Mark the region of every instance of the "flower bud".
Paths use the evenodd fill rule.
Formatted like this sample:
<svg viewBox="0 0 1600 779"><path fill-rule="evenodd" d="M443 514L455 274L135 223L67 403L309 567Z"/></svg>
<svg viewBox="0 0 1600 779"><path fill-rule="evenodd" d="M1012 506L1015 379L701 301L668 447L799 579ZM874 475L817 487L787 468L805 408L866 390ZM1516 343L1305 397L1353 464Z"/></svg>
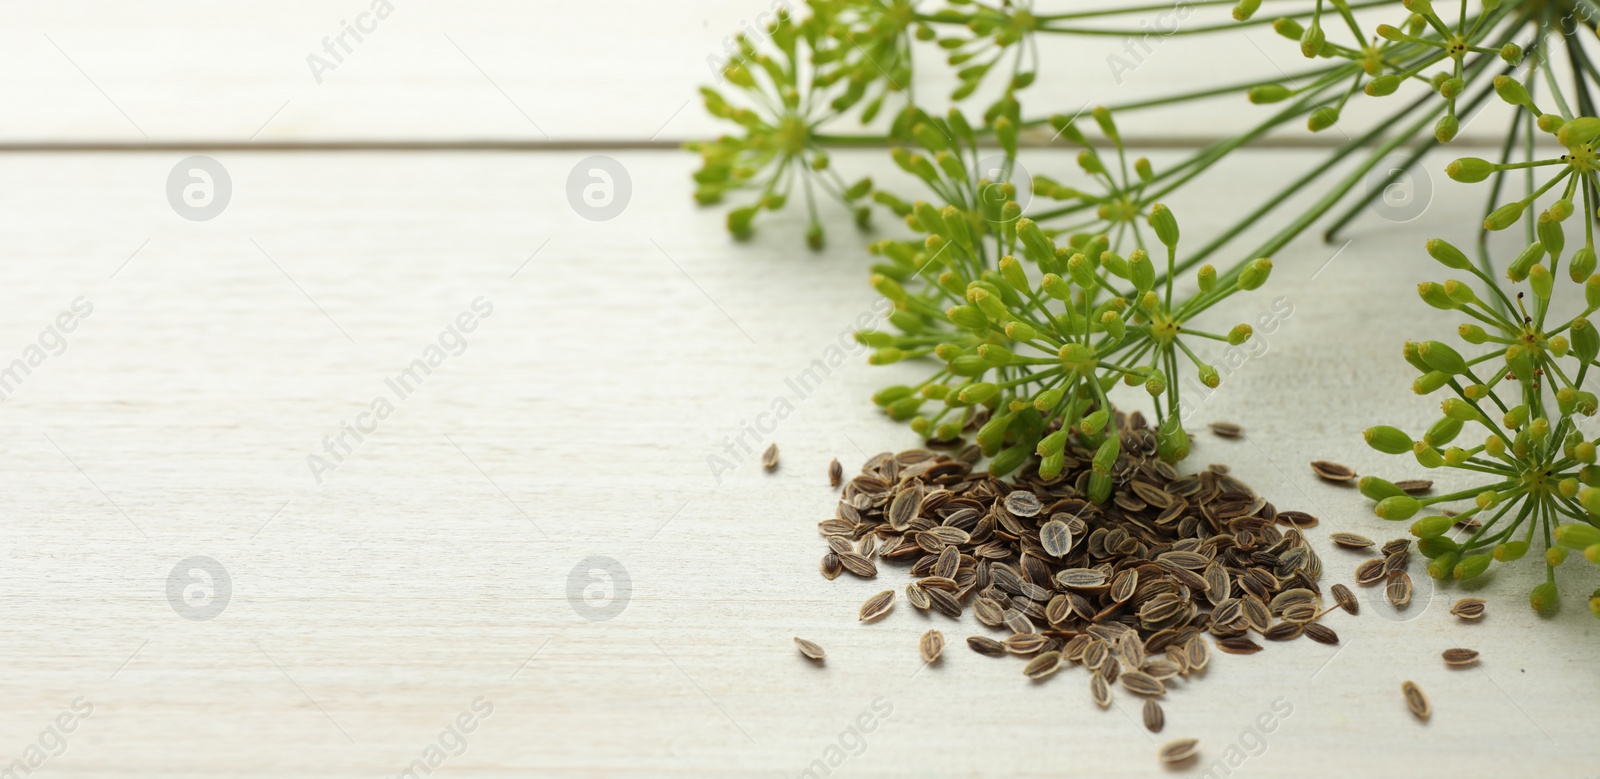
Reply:
<svg viewBox="0 0 1600 779"><path fill-rule="evenodd" d="M1374 426L1364 431L1364 438L1371 447L1381 452L1389 454L1400 454L1411 450L1415 444L1403 431L1391 426Z"/></svg>
<svg viewBox="0 0 1600 779"><path fill-rule="evenodd" d="M1251 261L1243 270L1240 275L1238 284L1240 289L1248 291L1258 289L1267 281L1272 269L1272 261L1268 258L1263 257Z"/></svg>
<svg viewBox="0 0 1600 779"><path fill-rule="evenodd" d="M1261 0L1240 0L1235 6L1232 11L1233 18L1237 21L1247 21L1259 8L1261 4Z"/></svg>
<svg viewBox="0 0 1600 779"><path fill-rule="evenodd" d="M1458 133L1460 128L1459 120L1455 116L1446 114L1435 123L1434 134L1435 138L1441 143L1448 143L1454 139ZM1459 79L1452 79L1449 83L1459 81Z"/></svg>
<svg viewBox="0 0 1600 779"><path fill-rule="evenodd" d="M1461 433L1464 422L1448 417L1444 417L1434 423L1423 436L1423 442L1432 447L1444 446L1454 440Z"/></svg>
<svg viewBox="0 0 1600 779"><path fill-rule="evenodd" d="M1466 360L1454 349L1441 341L1426 341L1418 344L1418 354L1432 369L1452 375L1461 375L1469 372Z"/></svg>
<svg viewBox="0 0 1600 779"><path fill-rule="evenodd" d="M1455 521L1455 517L1439 515L1426 517L1418 520L1411 525L1410 531L1413 535L1422 538L1429 538L1441 536L1453 527Z"/></svg>
<svg viewBox="0 0 1600 779"><path fill-rule="evenodd" d="M1464 183L1476 183L1484 180L1498 169L1497 165L1487 160L1474 157L1464 157L1451 162L1446 168L1447 175L1453 180Z"/></svg>
<svg viewBox="0 0 1600 779"><path fill-rule="evenodd" d="M1406 494L1403 490L1393 483L1375 476L1365 476L1360 478L1358 485L1361 494L1374 501L1380 501L1386 498Z"/></svg>
<svg viewBox="0 0 1600 779"><path fill-rule="evenodd" d="M1569 276L1574 283L1581 283L1595 272L1596 264L1596 254L1592 247L1586 245L1574 252L1569 265Z"/></svg>
<svg viewBox="0 0 1600 779"><path fill-rule="evenodd" d="M1065 393L1063 388L1052 388L1040 392L1034 399L1033 405L1035 409L1043 413L1048 413L1057 407L1060 403Z"/></svg>
<svg viewBox="0 0 1600 779"><path fill-rule="evenodd" d="M1532 111L1534 107L1526 90L1520 82L1507 75L1500 75L1493 78L1494 89L1501 99L1510 105L1525 107Z"/></svg>
<svg viewBox="0 0 1600 779"><path fill-rule="evenodd" d="M1134 284L1136 289L1142 292L1149 290L1153 287L1155 279L1155 271L1154 266L1146 253L1142 250L1135 250L1128 258L1131 280Z"/></svg>
<svg viewBox="0 0 1600 779"><path fill-rule="evenodd" d="M1144 385L1148 393L1152 396L1158 396L1165 392L1167 386L1166 379L1163 372L1159 370L1153 370L1150 373Z"/></svg>
<svg viewBox="0 0 1600 779"><path fill-rule="evenodd" d="M1178 413L1171 413L1162 421L1158 433L1158 455L1165 461L1169 463L1175 463L1187 458L1190 450L1190 442L1187 434L1183 427Z"/></svg>
<svg viewBox="0 0 1600 779"><path fill-rule="evenodd" d="M1401 83L1400 76L1393 74L1386 74L1370 80L1364 87L1365 94L1375 97L1387 96L1397 91Z"/></svg>
<svg viewBox="0 0 1600 779"><path fill-rule="evenodd" d="M1551 566L1559 566L1564 563L1568 556L1569 550L1563 547L1557 546L1546 550L1545 556L1547 564Z"/></svg>
<svg viewBox="0 0 1600 779"><path fill-rule="evenodd" d="M1458 304L1447 295L1443 286L1434 282L1423 282L1418 285L1418 292L1423 301L1434 308L1442 310L1452 310L1458 308Z"/></svg>
<svg viewBox="0 0 1600 779"><path fill-rule="evenodd" d="M1374 510L1376 516L1387 520L1396 521L1408 519L1423 507L1421 502L1409 495L1390 496L1377 503Z"/></svg>
<svg viewBox="0 0 1600 779"><path fill-rule="evenodd" d="M1553 609L1560 599L1556 583L1550 580L1534 587L1530 594L1530 606L1537 612L1547 612Z"/></svg>
<svg viewBox="0 0 1600 779"><path fill-rule="evenodd" d="M1270 84L1255 86L1248 90L1247 95L1248 100L1254 104L1269 104L1279 102L1290 97L1294 94L1292 90L1282 85Z"/></svg>
<svg viewBox="0 0 1600 779"><path fill-rule="evenodd" d="M1600 117L1582 116L1567 121L1560 127L1556 134L1558 143L1571 148L1586 145L1600 136Z"/></svg>
<svg viewBox="0 0 1600 779"><path fill-rule="evenodd" d="M1241 323L1230 330L1227 340L1229 344L1235 346L1242 345L1251 338L1253 334L1253 330L1251 326L1247 324Z"/></svg>
<svg viewBox="0 0 1600 779"><path fill-rule="evenodd" d="M1478 345L1487 342L1489 335L1482 327L1477 325L1468 323L1458 326L1458 335L1465 341L1471 344Z"/></svg>
<svg viewBox="0 0 1600 779"><path fill-rule="evenodd" d="M889 365L903 360L906 356L903 350L891 346L878 349L868 358L868 363L872 365Z"/></svg>
<svg viewBox="0 0 1600 779"><path fill-rule="evenodd" d="M1214 366L1202 364L1198 368L1198 376L1200 380L1206 387L1214 389L1220 385L1220 374Z"/></svg>
<svg viewBox="0 0 1600 779"><path fill-rule="evenodd" d="M1120 438L1116 436L1110 436L1097 449L1092 460L1092 471L1099 474L1109 474L1115 463L1120 453Z"/></svg>
<svg viewBox="0 0 1600 779"><path fill-rule="evenodd" d="M1522 251L1507 268L1507 278L1513 282L1520 282L1526 280L1533 266L1541 260L1545 253L1545 245L1541 242L1535 241Z"/></svg>
<svg viewBox="0 0 1600 779"><path fill-rule="evenodd" d="M1412 388L1415 394L1422 395L1430 394L1445 386L1450 380L1450 375L1439 371L1431 371L1415 379Z"/></svg>
<svg viewBox="0 0 1600 779"><path fill-rule="evenodd" d="M1486 572L1493 560L1489 554L1476 554L1463 557L1454 567L1452 574L1456 580L1469 580L1481 575Z"/></svg>
<svg viewBox="0 0 1600 779"><path fill-rule="evenodd" d="M1313 111L1308 118L1307 125L1309 132L1319 132L1337 124L1341 114L1339 107L1335 106L1322 106Z"/></svg>
<svg viewBox="0 0 1600 779"><path fill-rule="evenodd" d="M1433 560L1446 554L1459 551L1460 545L1446 536L1441 535L1432 537L1420 538L1417 542L1418 551L1425 557ZM1446 567L1444 572L1448 574L1450 568ZM1452 561L1450 567L1454 567Z"/></svg>
<svg viewBox="0 0 1600 779"><path fill-rule="evenodd" d="M1519 63L1523 55L1521 47L1514 43L1506 43L1499 51L1499 56L1506 62L1513 65Z"/></svg>
<svg viewBox="0 0 1600 779"><path fill-rule="evenodd" d="M1495 560L1502 562L1510 562L1523 558L1529 549L1529 544L1525 541L1517 540L1497 544L1492 553Z"/></svg>
<svg viewBox="0 0 1600 779"><path fill-rule="evenodd" d="M1484 229L1491 231L1497 231L1505 229L1516 223L1521 216L1527 204L1522 201L1516 201L1497 208L1487 216L1484 222Z"/></svg>
<svg viewBox="0 0 1600 779"><path fill-rule="evenodd" d="M946 314L950 321L960 327L972 330L986 330L989 325L989 321L980 310L973 306L959 305L947 309Z"/></svg>
<svg viewBox="0 0 1600 779"><path fill-rule="evenodd" d="M1298 22L1291 18L1286 17L1275 19L1272 25L1275 32L1285 38L1298 41L1304 34L1304 29Z"/></svg>
<svg viewBox="0 0 1600 779"><path fill-rule="evenodd" d="M1444 457L1437 449L1419 441L1413 447L1414 456L1421 467L1431 469L1442 467L1445 463Z"/></svg>
<svg viewBox="0 0 1600 779"><path fill-rule="evenodd" d="M1437 580L1441 580L1450 576L1456 563L1460 558L1459 552L1454 550L1448 550L1435 555L1426 566L1426 570L1429 576ZM1432 541L1441 539L1428 539Z"/></svg>
<svg viewBox="0 0 1600 779"><path fill-rule="evenodd" d="M1555 541L1563 546L1572 549L1582 550L1600 543L1600 527L1581 523L1571 523L1558 526L1555 530ZM1585 508L1589 510L1589 501L1584 501ZM1585 493L1594 493L1593 488L1585 491ZM1595 512L1590 508L1591 515Z"/></svg>
<svg viewBox="0 0 1600 779"><path fill-rule="evenodd" d="M1326 42L1324 33L1320 25L1314 23L1311 27L1306 29L1300 37L1300 46L1303 57L1314 58L1320 54Z"/></svg>
<svg viewBox="0 0 1600 779"><path fill-rule="evenodd" d="M1472 263L1462 251L1452 244L1442 239L1435 238L1429 240L1426 245L1426 249L1429 255L1442 264L1449 268L1459 270L1468 270L1472 269Z"/></svg>
<svg viewBox="0 0 1600 779"><path fill-rule="evenodd" d="M1171 212L1164 204L1156 203L1150 208L1149 223L1155 232L1159 241L1170 250L1174 250L1179 238L1179 228L1175 218Z"/></svg>

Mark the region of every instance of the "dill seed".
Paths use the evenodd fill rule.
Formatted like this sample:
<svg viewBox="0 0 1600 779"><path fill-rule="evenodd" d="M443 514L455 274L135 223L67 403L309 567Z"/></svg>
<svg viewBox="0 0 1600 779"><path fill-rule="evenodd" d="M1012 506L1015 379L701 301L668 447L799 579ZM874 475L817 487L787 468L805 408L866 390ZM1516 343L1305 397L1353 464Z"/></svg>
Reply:
<svg viewBox="0 0 1600 779"><path fill-rule="evenodd" d="M777 469L779 458L779 452L777 444L773 443L764 452L762 456L762 465L765 470L770 471Z"/></svg>
<svg viewBox="0 0 1600 779"><path fill-rule="evenodd" d="M842 482L843 471L840 462L835 457L831 462L828 468L828 474L829 482L831 487L838 488Z"/></svg>
<svg viewBox="0 0 1600 779"><path fill-rule="evenodd" d="M1149 697L1159 696L1165 693L1165 685L1158 679L1142 671L1136 670L1130 670L1120 674L1120 678L1123 685L1129 692L1137 695Z"/></svg>
<svg viewBox="0 0 1600 779"><path fill-rule="evenodd" d="M1152 733L1160 732L1164 726L1164 713L1159 703L1153 698L1146 698L1143 710L1143 719L1145 727Z"/></svg>
<svg viewBox="0 0 1600 779"><path fill-rule="evenodd" d="M1198 752L1198 739L1186 738L1167 742L1159 748L1159 757L1162 762L1169 763L1180 763L1194 757Z"/></svg>
<svg viewBox="0 0 1600 779"><path fill-rule="evenodd" d="M863 603L859 612L859 621L870 622L881 618L892 610L895 600L895 594L893 590L886 590L873 596Z"/></svg>
<svg viewBox="0 0 1600 779"><path fill-rule="evenodd" d="M1262 647L1247 637L1241 636L1236 636L1219 640L1217 644L1219 649L1230 654L1251 654L1261 651Z"/></svg>
<svg viewBox="0 0 1600 779"><path fill-rule="evenodd" d="M1223 421L1211 422L1209 427L1214 434L1223 438L1233 439L1241 437L1244 432L1242 427L1235 423Z"/></svg>
<svg viewBox="0 0 1600 779"><path fill-rule="evenodd" d="M842 562L836 553L830 552L824 555L820 562L820 570L823 576L830 580L835 579L843 570Z"/></svg>
<svg viewBox="0 0 1600 779"><path fill-rule="evenodd" d="M1347 532L1330 533L1329 538L1338 546L1349 549L1366 549L1374 546L1375 542L1369 538L1359 534Z"/></svg>
<svg viewBox="0 0 1600 779"><path fill-rule="evenodd" d="M1417 718L1426 721L1431 717L1431 706L1429 700L1417 685L1411 681L1405 681L1402 685L1402 691L1407 705L1410 710Z"/></svg>
<svg viewBox="0 0 1600 779"><path fill-rule="evenodd" d="M937 630L929 630L920 638L919 649L923 662L931 664L939 659L945 646L945 640L943 634Z"/></svg>
<svg viewBox="0 0 1600 779"><path fill-rule="evenodd" d="M1386 589L1386 595L1390 603L1397 608L1406 606L1410 602L1413 592L1413 583L1411 577L1405 571L1397 571L1389 577Z"/></svg>
<svg viewBox="0 0 1600 779"><path fill-rule="evenodd" d="M1473 621L1481 619L1485 614L1486 601L1478 598L1468 597L1457 600L1451 609L1450 613L1462 619Z"/></svg>
<svg viewBox="0 0 1600 779"><path fill-rule="evenodd" d="M1407 538L1396 538L1384 544L1382 548L1382 553L1387 557L1403 551L1409 551L1411 543L1411 539Z"/></svg>
<svg viewBox="0 0 1600 779"><path fill-rule="evenodd" d="M967 647L982 655L1022 657L1026 676L1040 681L1074 664L1088 671L1091 696L1102 709L1111 706L1113 684L1148 700L1208 668L1212 650L1249 655L1263 648L1254 639L1284 640L1302 635L1333 644L1338 636L1315 621L1322 615L1321 561L1304 534L1318 519L1308 513L1279 509L1219 465L1188 475L1157 458L1158 436L1136 413L1118 419L1123 445L1108 503L1092 504L1082 495L1095 453L1074 445L1064 452L1068 463L1061 476L1044 481L1030 465L1004 482L977 468L982 452L970 445L954 455L929 448L874 455L852 479L839 474L840 493L834 516L816 526L828 549L822 567L870 578L883 564L908 567L911 578L903 593L914 608L958 619L970 608L978 623L1010 632L1006 639L968 636ZM861 606L862 622L877 620L892 611L896 591L885 591ZM918 643L924 662L943 657L944 635L928 630ZM1333 598L1340 606L1353 595L1335 588ZM1374 576L1383 580L1385 560L1377 559Z"/></svg>
<svg viewBox="0 0 1600 779"><path fill-rule="evenodd" d="M1006 654L1006 648L1004 644L991 638L983 636L972 636L967 638L968 647L981 654L992 657L999 657Z"/></svg>
<svg viewBox="0 0 1600 779"><path fill-rule="evenodd" d="M811 660L820 661L825 659L825 652L822 647L811 641L797 637L796 636L793 640L802 655Z"/></svg>
<svg viewBox="0 0 1600 779"><path fill-rule="evenodd" d="M1331 591L1333 597L1338 607L1353 615L1359 615L1359 604L1356 598L1349 588L1339 582L1332 586Z"/></svg>
<svg viewBox="0 0 1600 779"><path fill-rule="evenodd" d="M876 564L870 559L853 551L838 551L836 554L840 563L844 569L859 577L866 578L872 578L876 576L877 572Z"/></svg>
<svg viewBox="0 0 1600 779"><path fill-rule="evenodd" d="M1452 648L1444 651L1442 654L1443 659L1446 664L1452 666L1465 666L1475 664L1479 656L1479 652L1470 649L1460 648Z"/></svg>
<svg viewBox="0 0 1600 779"><path fill-rule="evenodd" d="M1092 698L1100 708L1108 708L1111 703L1111 694L1109 686L1104 676L1097 673L1091 676L1090 688Z"/></svg>
<svg viewBox="0 0 1600 779"><path fill-rule="evenodd" d="M1060 651L1051 651L1042 653L1034 657L1024 668L1024 675L1035 681L1040 681L1054 674L1059 669L1062 662L1062 657Z"/></svg>
<svg viewBox="0 0 1600 779"><path fill-rule="evenodd" d="M1319 460L1311 462L1311 468L1319 477L1327 481L1339 483L1344 483L1355 479L1358 474L1347 466L1332 462Z"/></svg>
<svg viewBox="0 0 1600 779"><path fill-rule="evenodd" d="M1385 565L1385 558L1375 558L1365 562L1358 566L1355 572L1356 583L1363 586L1372 586L1384 580L1386 576Z"/></svg>
<svg viewBox="0 0 1600 779"><path fill-rule="evenodd" d="M1335 631L1320 623L1312 622L1303 626L1304 631L1304 635L1314 641L1325 644L1334 645L1339 643L1339 639Z"/></svg>
<svg viewBox="0 0 1600 779"><path fill-rule="evenodd" d="M1431 490L1433 483L1431 480L1423 479L1413 479L1394 482L1394 486L1409 494L1414 495L1425 494Z"/></svg>
<svg viewBox="0 0 1600 779"><path fill-rule="evenodd" d="M1070 529L1065 522L1058 520L1052 520L1044 525L1040 530L1040 542L1045 552L1053 557L1060 558L1065 556L1071 550L1073 539Z"/></svg>

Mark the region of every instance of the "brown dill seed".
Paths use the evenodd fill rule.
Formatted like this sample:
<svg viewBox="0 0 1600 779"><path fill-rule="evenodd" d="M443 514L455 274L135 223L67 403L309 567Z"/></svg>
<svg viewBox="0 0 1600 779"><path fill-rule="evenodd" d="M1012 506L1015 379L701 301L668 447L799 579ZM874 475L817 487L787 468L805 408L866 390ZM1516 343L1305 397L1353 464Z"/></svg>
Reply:
<svg viewBox="0 0 1600 779"><path fill-rule="evenodd" d="M1043 505L1039 498L1031 492L1025 491L1015 491L1006 496L1004 503L1007 510L1019 517L1031 517L1037 515L1043 509Z"/></svg>
<svg viewBox="0 0 1600 779"><path fill-rule="evenodd" d="M923 662L931 664L939 659L945 646L945 639L940 631L930 629L920 638L919 649Z"/></svg>
<svg viewBox="0 0 1600 779"><path fill-rule="evenodd" d="M991 638L983 636L972 636L967 638L967 645L977 653L992 657L998 657L1006 654L1006 648L1004 644Z"/></svg>
<svg viewBox="0 0 1600 779"><path fill-rule="evenodd" d="M1403 551L1409 551L1411 543L1411 539L1407 538L1396 538L1384 544L1382 548L1382 553L1387 557Z"/></svg>
<svg viewBox="0 0 1600 779"><path fill-rule="evenodd" d="M1407 705L1411 712L1418 718L1425 721L1431 717L1431 707L1428 699L1418 686L1413 681L1405 681L1402 685L1402 691Z"/></svg>
<svg viewBox="0 0 1600 779"><path fill-rule="evenodd" d="M1365 562L1358 566L1355 572L1356 583L1363 586L1372 586L1384 580L1386 574L1384 558L1375 558Z"/></svg>
<svg viewBox="0 0 1600 779"><path fill-rule="evenodd" d="M1433 483L1431 480L1423 479L1413 479L1394 482L1394 486L1409 494L1414 495L1427 493L1431 490Z"/></svg>
<svg viewBox="0 0 1600 779"><path fill-rule="evenodd" d="M1478 598L1468 597L1457 600L1451 609L1450 613L1462 619L1475 621L1484 617L1486 604L1484 600Z"/></svg>
<svg viewBox="0 0 1600 779"><path fill-rule="evenodd" d="M1164 713L1159 703L1153 698L1147 698L1143 708L1143 719L1145 727L1151 732L1160 732L1164 726Z"/></svg>
<svg viewBox="0 0 1600 779"><path fill-rule="evenodd" d="M1413 583L1411 577L1405 571L1395 571L1389 578L1386 587L1386 595L1390 603L1397 608L1405 606L1410 602L1413 592Z"/></svg>
<svg viewBox="0 0 1600 779"><path fill-rule="evenodd" d="M1358 474L1347 466L1332 462L1319 460L1311 462L1311 467L1316 475L1327 481L1341 483L1348 482L1356 478Z"/></svg>
<svg viewBox="0 0 1600 779"><path fill-rule="evenodd" d="M873 621L882 617L892 610L895 600L895 594L893 590L886 590L871 597L864 602L859 611L859 620L865 622Z"/></svg>
<svg viewBox="0 0 1600 779"><path fill-rule="evenodd" d="M1479 656L1479 652L1470 649L1462 648L1452 648L1444 651L1442 654L1443 659L1446 664L1452 666L1464 666L1476 663Z"/></svg>
<svg viewBox="0 0 1600 779"><path fill-rule="evenodd" d="M1039 634L1027 633L1018 633L1007 638L1002 643L1006 650L1013 654L1024 656L1030 655L1040 651L1049 639Z"/></svg>
<svg viewBox="0 0 1600 779"><path fill-rule="evenodd" d="M1040 528L1040 542L1045 552L1053 557L1060 558L1066 556L1071 549L1073 540L1072 534L1067 524L1059 520L1051 520Z"/></svg>
<svg viewBox="0 0 1600 779"><path fill-rule="evenodd" d="M843 570L842 562L836 553L830 552L824 555L820 562L820 570L823 576L830 580L835 579Z"/></svg>
<svg viewBox="0 0 1600 779"><path fill-rule="evenodd" d="M1338 546L1349 549L1366 549L1376 545L1373 540L1362 535L1349 532L1333 532L1328 537Z"/></svg>
<svg viewBox="0 0 1600 779"><path fill-rule="evenodd" d="M1104 676L1100 674L1096 673L1091 675L1090 688L1092 698L1100 708L1108 708L1111 703L1111 694L1109 685Z"/></svg>
<svg viewBox="0 0 1600 779"><path fill-rule="evenodd" d="M1035 681L1040 681L1054 674L1060 667L1062 663L1062 657L1060 651L1051 651L1039 654L1030 660L1024 669L1024 675Z"/></svg>
<svg viewBox="0 0 1600 779"><path fill-rule="evenodd" d="M825 659L825 652L821 646L811 641L794 636L794 642L802 655L811 660L820 661Z"/></svg>
<svg viewBox="0 0 1600 779"><path fill-rule="evenodd" d="M1359 615L1359 605L1358 601L1350 589L1341 583L1335 583L1331 589L1331 593L1338 607L1353 615Z"/></svg>
<svg viewBox="0 0 1600 779"><path fill-rule="evenodd" d="M1162 695L1166 692L1164 683L1147 673L1137 670L1129 670L1120 674L1120 679L1125 689L1134 694L1149 697Z"/></svg>
<svg viewBox="0 0 1600 779"><path fill-rule="evenodd" d="M1235 636L1222 639L1217 642L1218 648L1228 654L1251 654L1261 651L1262 647L1246 636Z"/></svg>
<svg viewBox="0 0 1600 779"><path fill-rule="evenodd" d="M1276 521L1281 524L1300 529L1307 529L1316 526L1319 522L1318 518L1305 512L1295 511L1282 511L1277 514Z"/></svg>
<svg viewBox="0 0 1600 779"><path fill-rule="evenodd" d="M1198 752L1199 740L1192 738L1185 738L1167 742L1161 746L1158 753L1161 761L1167 763L1179 763L1194 757Z"/></svg>
<svg viewBox="0 0 1600 779"><path fill-rule="evenodd" d="M762 465L765 470L770 471L777 469L779 458L779 452L777 444L773 443L764 452L762 456Z"/></svg>
<svg viewBox="0 0 1600 779"><path fill-rule="evenodd" d="M840 463L836 457L831 462L828 468L828 474L829 482L831 487L838 488L842 482L843 471Z"/></svg>
<svg viewBox="0 0 1600 779"><path fill-rule="evenodd" d="M920 611L927 611L932 605L931 600L922 586L916 582L912 582L906 586L906 597L913 607Z"/></svg>
<svg viewBox="0 0 1600 779"><path fill-rule="evenodd" d="M844 569L859 577L866 578L872 578L876 576L877 572L876 564L870 559L860 554L850 551L840 551L836 554L840 563Z"/></svg>
<svg viewBox="0 0 1600 779"><path fill-rule="evenodd" d="M1339 639L1335 631L1319 623L1313 622L1303 626L1304 635L1314 641L1325 644L1334 645L1339 643Z"/></svg>
<svg viewBox="0 0 1600 779"><path fill-rule="evenodd" d="M1242 427L1235 423L1223 421L1210 422L1210 428L1213 433L1219 437L1232 439L1241 437L1244 431Z"/></svg>

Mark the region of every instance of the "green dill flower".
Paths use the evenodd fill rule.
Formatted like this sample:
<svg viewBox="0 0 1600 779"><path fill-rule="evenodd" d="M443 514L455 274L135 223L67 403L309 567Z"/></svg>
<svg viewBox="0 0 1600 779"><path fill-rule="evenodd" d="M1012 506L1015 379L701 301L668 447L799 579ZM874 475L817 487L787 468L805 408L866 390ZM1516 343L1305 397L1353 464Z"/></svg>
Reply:
<svg viewBox="0 0 1600 779"><path fill-rule="evenodd" d="M1365 477L1360 490L1374 501L1377 516L1404 521L1431 507L1470 500L1472 505L1457 514L1422 516L1410 526L1435 578L1473 579L1499 564L1519 560L1532 548L1545 547L1546 581L1530 597L1536 608L1550 606L1556 596L1555 568L1568 560L1567 549L1581 550L1590 562L1600 562L1600 471L1596 464L1597 439L1584 437L1579 421L1600 411L1600 400L1583 386L1600 350L1600 336L1588 317L1600 307L1600 275L1572 280L1582 290L1585 304L1579 314L1559 318L1551 313L1565 238L1562 221L1548 210L1539 217L1539 240L1527 247L1507 269L1514 293L1510 294L1455 246L1438 239L1428 242L1428 253L1445 267L1468 277L1421 285L1420 294L1430 306L1459 314L1465 352L1441 341L1407 342L1402 355L1420 374L1412 389L1419 394L1443 396L1440 418L1415 439L1394 427L1376 426L1365 433L1368 443L1381 452L1412 455L1424 468L1453 468L1481 476L1474 487L1447 494L1415 499L1381 478ZM1471 519L1471 532L1454 538L1449 535L1461 523Z"/></svg>
<svg viewBox="0 0 1600 779"><path fill-rule="evenodd" d="M775 54L762 50L744 34L737 39L741 56L722 71L727 83L743 97L745 105L736 105L713 88L701 88L705 106L712 115L739 125L743 135L725 135L713 141L689 143L688 148L701 154L702 166L694 175L697 200L704 204L718 203L732 191L754 191L754 199L727 212L727 228L737 237L747 237L759 212L783 209L796 185L803 190L809 216L807 239L813 248L820 248L824 235L817 204L818 189L853 208L858 224L865 227L871 214L863 201L873 186L867 177L849 184L831 167L830 157L817 136L817 126L837 114L827 95L835 90L819 84L806 60L819 38L817 18L799 22L783 16L766 28Z"/></svg>
<svg viewBox="0 0 1600 779"><path fill-rule="evenodd" d="M864 331L857 338L876 350L870 360L878 365L922 357L937 361L935 371L919 385L886 388L873 398L892 417L909 421L919 434L951 441L976 423L976 441L993 460L991 472L1006 474L1037 456L1040 476L1052 479L1063 470L1069 442L1099 451L1120 441L1109 395L1118 383L1142 388L1152 397L1157 419L1158 453L1170 462L1183 459L1190 445L1182 425L1177 376L1189 370L1206 386L1218 386L1218 372L1195 351L1202 341L1240 344L1252 335L1248 324L1220 333L1197 328L1191 321L1238 291L1260 288L1271 272L1271 261L1261 257L1220 278L1210 265L1196 273L1198 292L1184 299L1177 291L1180 227L1171 210L1137 196L1156 175L1144 160L1130 173L1111 114L1097 109L1093 116L1107 138L1117 139L1118 161L1107 168L1084 137L1066 125L1062 130L1085 148L1078 161L1085 177L1106 187L1107 196L1084 195L1051 180L1034 179L1034 191L1072 203L1084 215L1083 230L1047 229L1021 213L1013 183L978 177L976 136L962 112L920 124L914 132L928 154L897 148L893 158L903 169L922 180L944 204L906 203L880 191L876 197L904 216L921 241L884 240L875 244L874 287L896 304L889 322L896 332ZM1004 155L1002 175L1017 171L1014 121L1002 115L992 128ZM1090 480L1089 495L1099 501L1110 494L1108 475Z"/></svg>

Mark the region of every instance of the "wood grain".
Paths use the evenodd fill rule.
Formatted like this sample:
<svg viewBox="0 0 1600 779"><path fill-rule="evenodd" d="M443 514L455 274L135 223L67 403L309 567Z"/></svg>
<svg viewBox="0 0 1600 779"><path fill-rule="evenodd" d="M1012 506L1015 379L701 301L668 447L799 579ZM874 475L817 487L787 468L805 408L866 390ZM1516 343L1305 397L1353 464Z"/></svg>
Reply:
<svg viewBox="0 0 1600 779"><path fill-rule="evenodd" d="M164 201L169 154L2 156L1 237L13 260L0 268L0 355L12 360L78 295L95 309L0 407L0 472L5 473L0 651L10 671L0 686L0 756L14 760L80 695L94 706L42 769L61 775L396 776L481 696L494 707L439 769L443 776L795 776L839 748L837 775L1164 775L1130 698L1098 711L1080 671L1030 685L1017 662L973 654L962 639L988 630L901 608L876 625L858 625L854 610L869 593L903 583L904 570L887 565L877 581L822 580L815 524L832 510L825 465L917 443L863 400L877 386L918 376L920 366L868 369L857 354L802 398L788 385L873 306L858 235L835 213L828 250L805 252L792 216L768 222L750 244L735 244L687 195L688 155L617 152L635 184L632 204L613 222L584 221L566 203L565 178L581 154L220 154L235 182L234 203L210 223L179 220ZM1462 589L1420 585L1407 622L1386 620L1368 598L1361 616L1330 615L1340 647L1293 641L1250 657L1216 656L1207 675L1169 694L1163 738L1200 737L1202 767L1238 749L1241 776L1516 773L1586 777L1600 685L1592 652L1600 627L1578 604L1545 621L1523 605L1535 566L1513 566L1488 588L1489 617L1465 626L1446 613ZM1410 396L1399 340L1446 333L1454 324L1414 301L1414 282L1439 276L1419 245L1479 203L1476 190L1439 186L1427 215L1407 225L1366 217L1341 251L1306 238L1280 254L1272 284L1217 315L1222 327L1289 300L1294 311L1195 413L1243 424L1245 439L1219 440L1198 426L1193 465L1223 461L1277 504L1322 517L1312 535L1332 581L1348 581L1357 556L1326 541L1340 528L1386 540L1404 531L1374 518L1356 491L1319 482L1306 463L1325 458L1396 478L1424 474L1363 447L1358 431L1374 421L1421 428L1434 416L1432 400ZM305 463L481 295L493 314L319 486ZM168 573L190 555L213 556L231 576L232 598L215 620L183 620L167 600ZM568 600L575 566L594 555L612 560L632 581L620 615L594 622ZM751 455L718 481L706 462L782 397L794 410L760 441L780 443L783 463L768 475ZM1229 187L1259 193L1309 156L1255 153L1234 163ZM1197 239L1239 210L1232 195L1195 192L1171 205ZM1431 723L1415 723L1399 695L1401 680L1416 679L1435 706ZM917 637L935 626L953 645L939 665L919 670ZM1482 667L1448 671L1437 659L1451 645L1478 648ZM894 180L877 153L853 153L837 164ZM1562 569L1569 597L1600 585L1591 566ZM820 642L829 655L820 667L795 652L793 635ZM1291 706L1257 741L1258 715Z"/></svg>

